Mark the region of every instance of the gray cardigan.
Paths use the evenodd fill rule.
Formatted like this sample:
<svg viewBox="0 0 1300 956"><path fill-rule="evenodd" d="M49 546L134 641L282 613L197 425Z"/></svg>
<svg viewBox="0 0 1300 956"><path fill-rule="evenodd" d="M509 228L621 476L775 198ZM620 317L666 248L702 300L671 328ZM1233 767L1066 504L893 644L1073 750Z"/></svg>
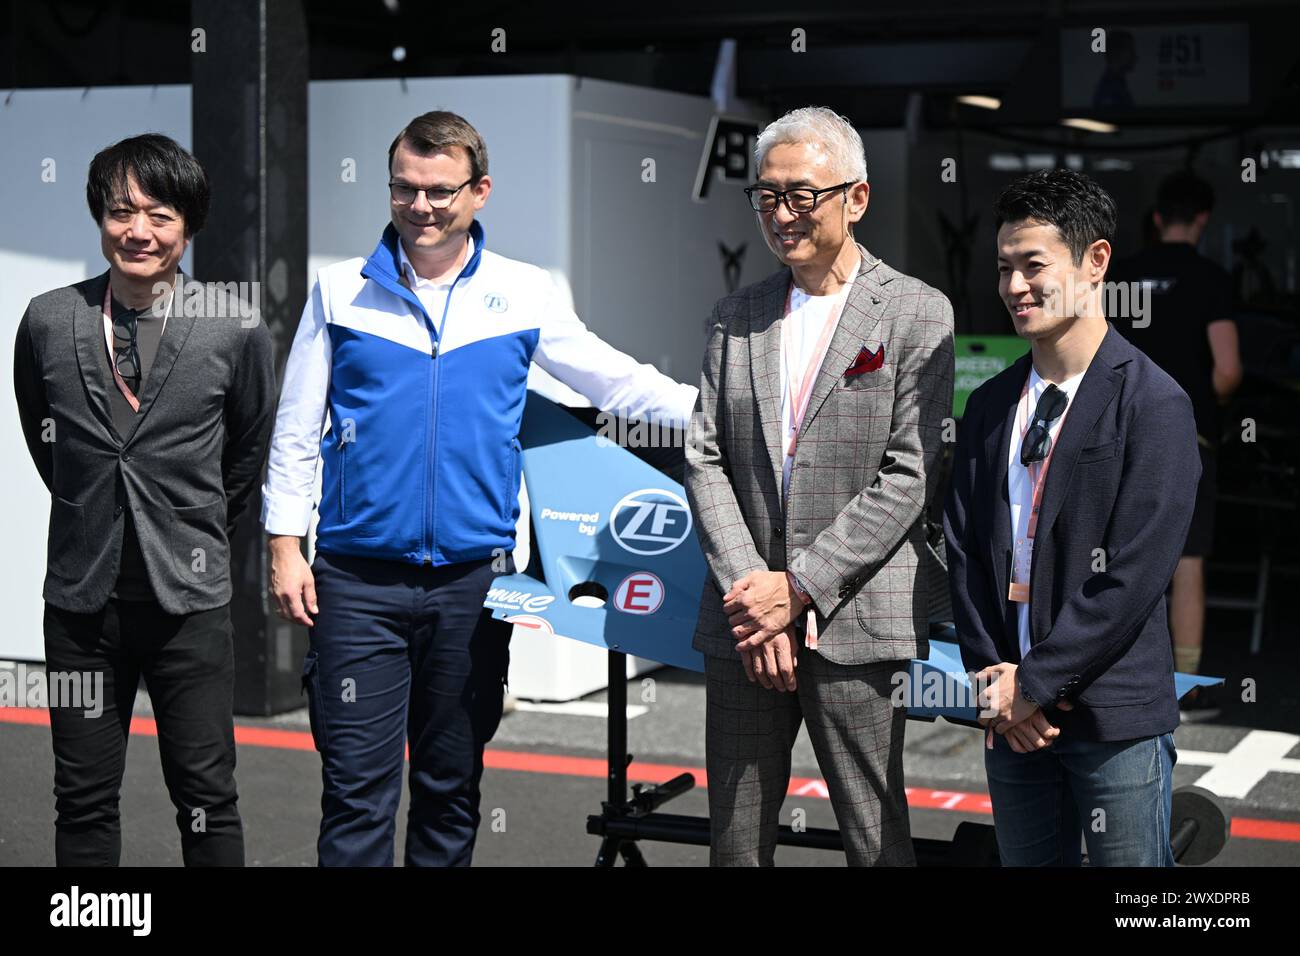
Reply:
<svg viewBox="0 0 1300 956"><path fill-rule="evenodd" d="M140 410L128 435L119 434L113 423L107 390L115 387L97 353L106 349L101 311L109 273L33 298L19 325L14 352L15 389L23 432L33 461L51 496L44 600L64 610L86 613L102 609L118 577L125 511L130 508L150 583L161 608L172 615L217 608L232 598L229 535L260 479L273 420L275 380L272 338L263 324L240 319L239 301L219 293L213 314L193 315L195 300L177 297L140 399Z"/></svg>

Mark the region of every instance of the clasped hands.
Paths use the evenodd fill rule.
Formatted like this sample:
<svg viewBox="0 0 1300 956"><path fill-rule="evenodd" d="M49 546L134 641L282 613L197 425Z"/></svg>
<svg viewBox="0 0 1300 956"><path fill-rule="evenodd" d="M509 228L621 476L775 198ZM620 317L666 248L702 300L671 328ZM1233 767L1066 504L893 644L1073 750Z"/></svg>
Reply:
<svg viewBox="0 0 1300 956"><path fill-rule="evenodd" d="M723 608L728 617L748 679L770 689L793 692L797 685L795 674L798 646L793 623L806 606L783 571L755 571L738 580L723 597Z"/></svg>
<svg viewBox="0 0 1300 956"><path fill-rule="evenodd" d="M988 684L979 694L977 702L980 708L979 723L987 729L986 746L992 746L994 732L1003 735L1014 752L1027 753L1049 746L1060 734L1060 730L1049 722L1040 707L1025 700L1021 693L1017 665L1004 662L986 668L975 674L974 679L977 685ZM1068 700L1061 700L1055 706L1064 712L1074 707Z"/></svg>
<svg viewBox="0 0 1300 956"><path fill-rule="evenodd" d="M723 603L748 679L768 689L795 692L798 643L792 624L806 606L783 572L755 571L738 580L723 597ZM1017 665L1003 662L984 669L975 675L976 683L989 682L979 695L981 713L980 724L987 728L989 746L994 732L1005 736L1013 752L1026 753L1046 747L1059 736L1060 730L1049 722L1039 705L1028 703L1020 693ZM1055 705L1066 712L1074 705L1063 699Z"/></svg>

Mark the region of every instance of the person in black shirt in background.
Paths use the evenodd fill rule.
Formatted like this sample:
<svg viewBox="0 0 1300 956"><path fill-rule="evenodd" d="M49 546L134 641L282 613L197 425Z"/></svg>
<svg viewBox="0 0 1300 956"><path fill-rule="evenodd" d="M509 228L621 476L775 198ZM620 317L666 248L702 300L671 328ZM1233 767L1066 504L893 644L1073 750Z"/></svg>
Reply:
<svg viewBox="0 0 1300 956"><path fill-rule="evenodd" d="M1242 378L1231 278L1222 268L1196 251L1215 200L1211 186L1187 169L1167 176L1159 186L1153 223L1160 235L1160 243L1117 265L1113 279L1117 282L1141 282L1149 287L1149 305L1144 326L1116 319L1115 327L1176 381L1191 398L1197 426L1202 468L1192 525L1172 582L1170 617L1176 670L1195 674L1200 668L1205 612L1204 560L1213 543L1216 480L1217 404L1228 400ZM1216 708L1203 687L1184 706L1184 717L1211 716Z"/></svg>

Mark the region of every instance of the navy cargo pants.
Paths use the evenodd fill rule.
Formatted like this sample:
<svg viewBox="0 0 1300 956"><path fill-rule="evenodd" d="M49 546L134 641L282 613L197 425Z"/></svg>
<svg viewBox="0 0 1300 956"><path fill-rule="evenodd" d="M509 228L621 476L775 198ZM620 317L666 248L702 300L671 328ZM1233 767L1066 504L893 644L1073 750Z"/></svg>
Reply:
<svg viewBox="0 0 1300 956"><path fill-rule="evenodd" d="M493 620L482 604L496 573L488 560L432 567L318 552L313 565L318 604L303 673L314 740L322 759L323 793L318 855L321 866L392 866L394 861L395 818L401 794L404 754L409 741L411 795L406 834L406 866L469 866L480 816L479 807L484 748L497 729L502 713L511 625Z"/></svg>

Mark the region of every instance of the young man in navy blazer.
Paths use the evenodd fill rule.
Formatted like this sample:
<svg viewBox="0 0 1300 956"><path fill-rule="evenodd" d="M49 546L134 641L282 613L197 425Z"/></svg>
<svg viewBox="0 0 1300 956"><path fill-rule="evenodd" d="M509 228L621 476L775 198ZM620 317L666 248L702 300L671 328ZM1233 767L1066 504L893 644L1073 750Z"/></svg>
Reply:
<svg viewBox="0 0 1300 956"><path fill-rule="evenodd" d="M1082 832L1092 866L1172 866L1169 838L1174 729L1179 721L1165 595L1188 532L1200 470L1192 405L1182 388L1108 324L1101 301L1117 214L1111 197L1087 177L1067 169L1023 176L1004 191L996 203L999 293L1031 352L971 394L960 429L945 517L953 607L965 666L976 673L986 727L986 771L1003 865L1078 865Z"/></svg>

